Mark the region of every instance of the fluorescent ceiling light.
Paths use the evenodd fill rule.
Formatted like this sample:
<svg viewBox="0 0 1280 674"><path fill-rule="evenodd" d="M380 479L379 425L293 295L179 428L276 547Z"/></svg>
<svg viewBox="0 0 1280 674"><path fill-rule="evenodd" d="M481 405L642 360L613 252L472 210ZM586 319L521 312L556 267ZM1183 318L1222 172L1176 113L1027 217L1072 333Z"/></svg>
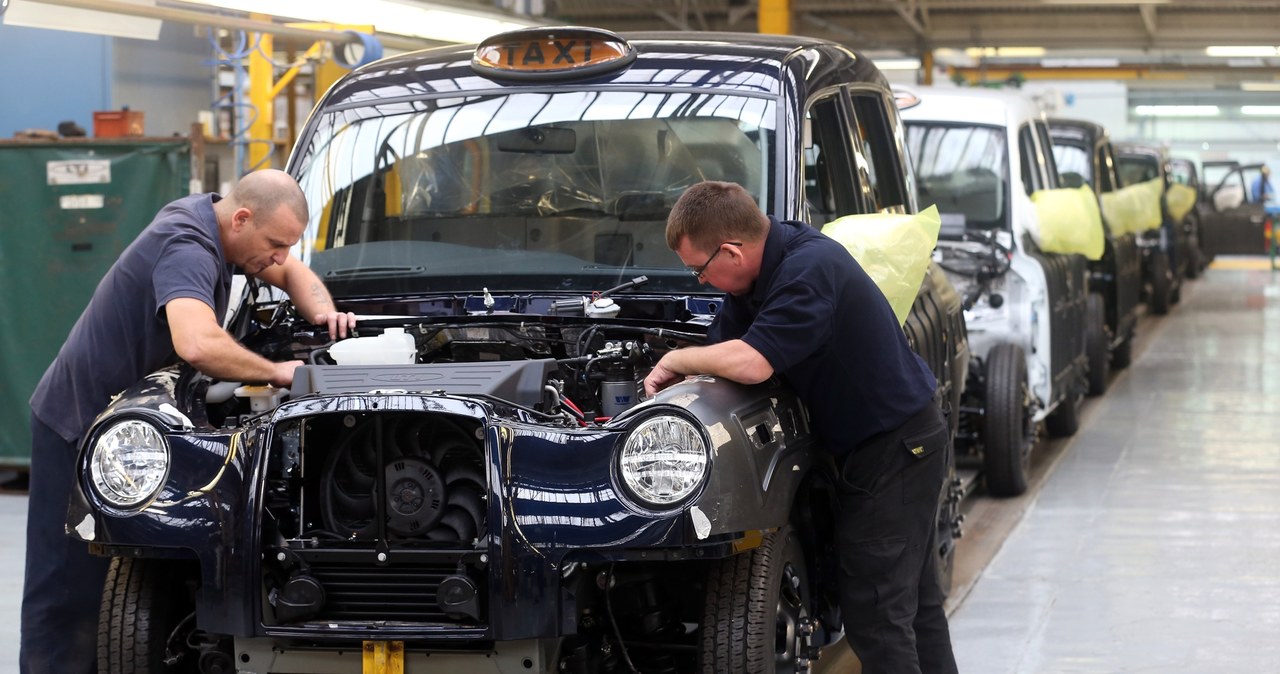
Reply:
<svg viewBox="0 0 1280 674"><path fill-rule="evenodd" d="M872 60L879 70L918 70L921 66L921 61L917 58L880 58Z"/></svg>
<svg viewBox="0 0 1280 674"><path fill-rule="evenodd" d="M1020 47L983 48L969 48L964 51L966 55L973 58L989 57L1032 58L1036 58L1044 56L1046 52L1045 47L1034 47L1028 46Z"/></svg>
<svg viewBox="0 0 1280 674"><path fill-rule="evenodd" d="M1280 55L1280 51L1274 46L1210 46L1205 49L1205 53L1209 56L1222 57L1268 57Z"/></svg>
<svg viewBox="0 0 1280 674"><path fill-rule="evenodd" d="M59 6L28 0L9 0L8 6L0 15L5 25L68 31L137 39L158 40L161 25L161 20L128 16L107 12ZM119 0L130 4L154 7L154 0ZM4 6L4 0L0 0L0 7Z"/></svg>
<svg viewBox="0 0 1280 674"><path fill-rule="evenodd" d="M1271 92L1280 92L1280 81L1245 81L1240 83L1240 88L1244 91Z"/></svg>
<svg viewBox="0 0 1280 674"><path fill-rule="evenodd" d="M1219 115L1219 107L1215 105L1139 105L1134 107L1134 114L1138 116L1167 117L1210 117Z"/></svg>
<svg viewBox="0 0 1280 674"><path fill-rule="evenodd" d="M478 42L495 34L539 24L538 22L490 12L463 10L448 6L390 0L363 0L357 3L350 0L183 0L191 3L271 16L348 25L373 25L376 31L419 37L443 42L462 43Z"/></svg>
<svg viewBox="0 0 1280 674"><path fill-rule="evenodd" d="M1280 116L1280 106L1247 105L1241 106L1240 110L1241 114L1251 116Z"/></svg>

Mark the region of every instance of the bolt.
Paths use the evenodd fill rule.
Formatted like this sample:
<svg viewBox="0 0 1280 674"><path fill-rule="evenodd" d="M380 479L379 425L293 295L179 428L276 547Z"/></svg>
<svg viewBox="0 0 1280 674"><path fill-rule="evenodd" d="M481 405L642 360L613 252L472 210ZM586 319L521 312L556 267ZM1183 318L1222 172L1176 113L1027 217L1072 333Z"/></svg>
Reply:
<svg viewBox="0 0 1280 674"><path fill-rule="evenodd" d="M387 560L387 554L384 552L379 552L377 555L377 560L380 562L386 562Z"/></svg>
<svg viewBox="0 0 1280 674"><path fill-rule="evenodd" d="M481 554L479 559L481 563L487 563L488 559L488 558L487 554Z"/></svg>
<svg viewBox="0 0 1280 674"><path fill-rule="evenodd" d="M278 561L283 562L287 559L287 556L285 552L282 551L278 552L277 557L276 557Z"/></svg>

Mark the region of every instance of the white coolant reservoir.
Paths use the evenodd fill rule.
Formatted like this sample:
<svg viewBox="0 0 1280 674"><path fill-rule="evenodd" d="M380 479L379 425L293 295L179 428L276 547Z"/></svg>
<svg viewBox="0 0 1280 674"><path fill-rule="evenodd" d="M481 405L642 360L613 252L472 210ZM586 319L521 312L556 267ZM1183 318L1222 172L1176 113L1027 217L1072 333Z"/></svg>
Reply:
<svg viewBox="0 0 1280 674"><path fill-rule="evenodd" d="M272 410L279 406L289 394L290 390L286 388L278 388L268 385L238 386L234 391L235 396L249 399L252 412L259 413Z"/></svg>
<svg viewBox="0 0 1280 674"><path fill-rule="evenodd" d="M414 337L406 332L404 328L386 328L381 335L370 337L350 338L335 343L329 350L329 355L340 365L380 365L413 364L417 355Z"/></svg>

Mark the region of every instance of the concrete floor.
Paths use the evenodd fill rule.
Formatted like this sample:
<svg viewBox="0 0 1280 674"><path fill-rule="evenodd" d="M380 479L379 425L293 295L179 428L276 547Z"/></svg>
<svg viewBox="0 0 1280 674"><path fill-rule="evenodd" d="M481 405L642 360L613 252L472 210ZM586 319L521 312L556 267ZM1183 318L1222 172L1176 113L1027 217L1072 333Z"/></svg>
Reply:
<svg viewBox="0 0 1280 674"><path fill-rule="evenodd" d="M1135 362L1114 377L1107 395L1088 402L1081 431L1055 451L1037 492L1004 503L981 497L969 507L971 532L990 525L989 511L1022 516L994 553L959 589L951 624L960 670L968 674L1157 672L1198 674L1280 671L1280 540L1280 278L1250 262L1226 260L1184 289L1184 301L1167 318L1144 320ZM22 494L0 495L0 674L15 674L26 502ZM979 543L971 536L961 540L961 553Z"/></svg>
<svg viewBox="0 0 1280 674"><path fill-rule="evenodd" d="M1215 268L1184 291L1184 303L1163 319L1139 327L1153 331L1131 368L1115 377L1105 397L1095 402L1082 428L1041 489L1033 505L955 611L951 622L960 671L986 674L1155 672L1224 673L1279 671L1280 653L1280 512L1280 286L1271 271Z"/></svg>

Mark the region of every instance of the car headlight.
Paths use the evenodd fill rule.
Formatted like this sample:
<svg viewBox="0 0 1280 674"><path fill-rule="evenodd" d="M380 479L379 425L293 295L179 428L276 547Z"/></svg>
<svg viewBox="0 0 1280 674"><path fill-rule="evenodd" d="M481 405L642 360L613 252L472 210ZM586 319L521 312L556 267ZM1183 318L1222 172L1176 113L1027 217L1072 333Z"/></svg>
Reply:
<svg viewBox="0 0 1280 674"><path fill-rule="evenodd" d="M133 508L149 500L163 486L169 467L169 448L163 435L154 425L139 419L128 419L115 424L99 434L92 448L88 464L92 485L98 496L112 506L126 509Z"/></svg>
<svg viewBox="0 0 1280 674"><path fill-rule="evenodd" d="M656 507L669 507L682 501L695 492L704 481L710 466L708 447L704 435L690 422L678 416L661 415L650 418L639 424L629 435L619 457L619 471L628 491L645 505Z"/></svg>

